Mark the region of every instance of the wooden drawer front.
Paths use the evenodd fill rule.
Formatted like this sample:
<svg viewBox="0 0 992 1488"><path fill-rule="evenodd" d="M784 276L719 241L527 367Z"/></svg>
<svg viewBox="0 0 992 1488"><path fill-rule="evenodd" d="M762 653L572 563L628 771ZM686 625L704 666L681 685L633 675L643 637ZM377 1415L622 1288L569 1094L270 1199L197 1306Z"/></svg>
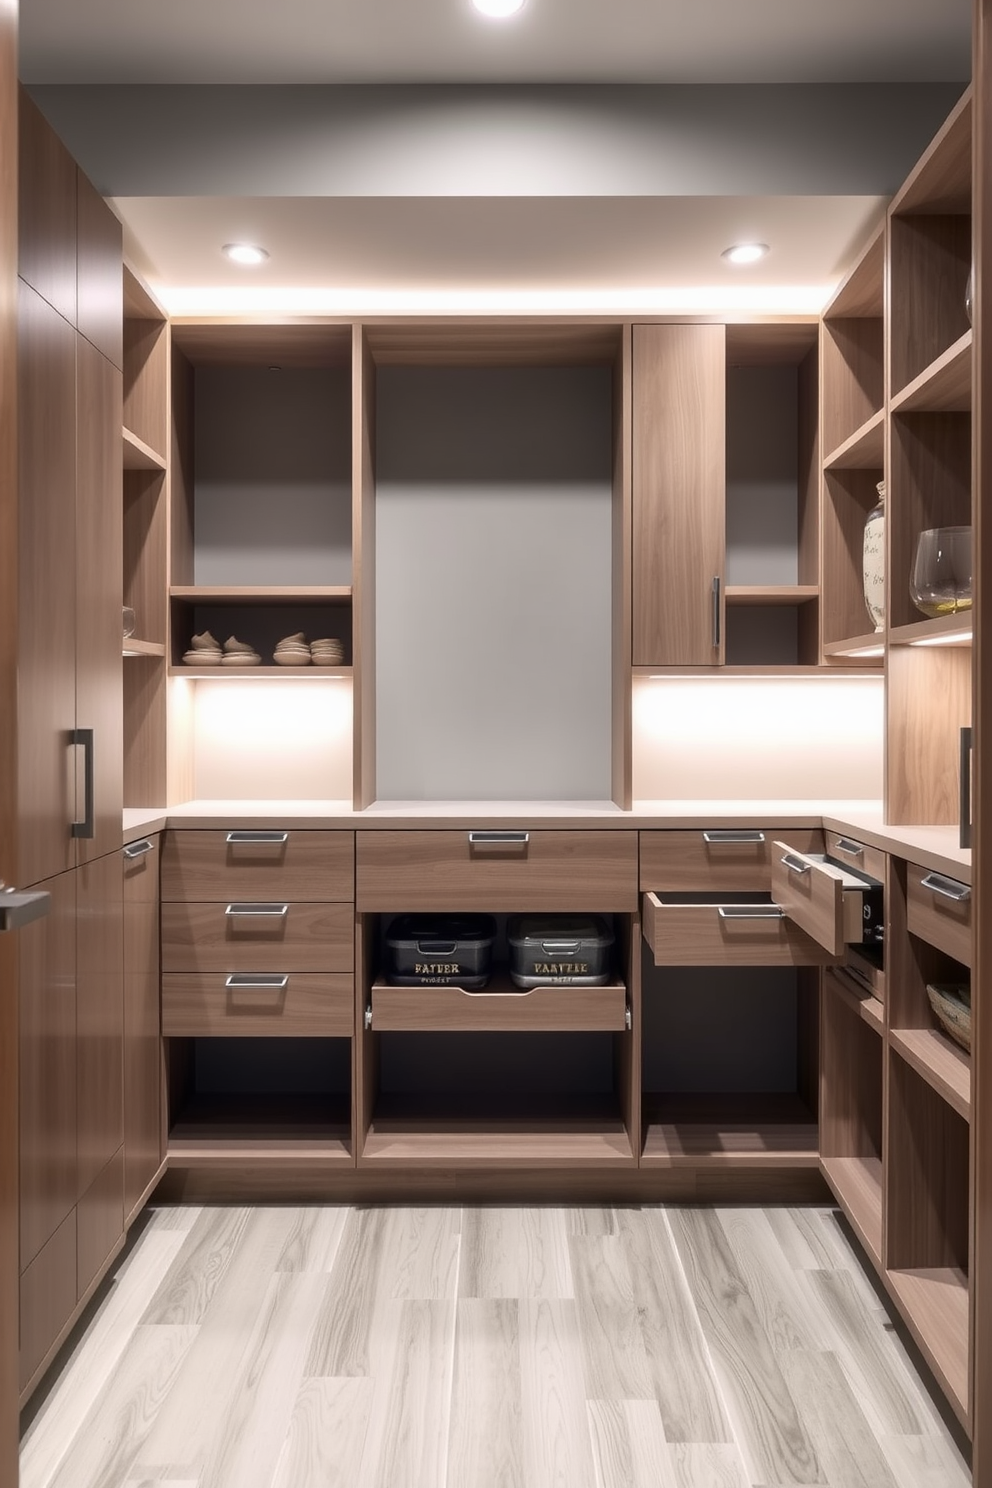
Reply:
<svg viewBox="0 0 992 1488"><path fill-rule="evenodd" d="M718 891L768 891L771 884L771 847L774 837L785 841L801 852L823 852L823 835L820 829L752 827L645 831L640 832L640 887L642 891L693 888Z"/></svg>
<svg viewBox="0 0 992 1488"><path fill-rule="evenodd" d="M267 982L259 972L224 975L169 974L162 978L163 1035L167 1037L262 1036L351 1037L354 1026L354 980L351 974L307 974L271 973Z"/></svg>
<svg viewBox="0 0 992 1488"><path fill-rule="evenodd" d="M225 904L166 904L162 905L162 972L351 972L354 964L354 919L352 907L344 905L288 904L285 914L262 913L228 914ZM235 902L233 909L282 909L279 903L263 905Z"/></svg>
<svg viewBox="0 0 992 1488"><path fill-rule="evenodd" d="M662 896L647 892L643 897L643 933L653 952L655 965L710 966L736 965L759 966L806 966L831 964L835 958L784 915L763 916L755 905L753 918L744 916L747 906L712 903L665 903Z"/></svg>
<svg viewBox="0 0 992 1488"><path fill-rule="evenodd" d="M857 872L864 873L880 881L885 882L887 855L883 850L860 842L855 838L829 830L825 832L825 851L828 856Z"/></svg>
<svg viewBox="0 0 992 1488"><path fill-rule="evenodd" d="M354 902L354 832L271 829L193 830L167 831L162 854L162 901L204 902L208 901L281 899L299 902Z"/></svg>
<svg viewBox="0 0 992 1488"><path fill-rule="evenodd" d="M969 967L972 961L972 902L970 885L911 863L907 867L907 927L910 932Z"/></svg>
<svg viewBox="0 0 992 1488"><path fill-rule="evenodd" d="M595 987L569 986L544 986L524 992L513 988L507 977L505 987L474 992L451 986L397 987L378 983L372 987L373 1031L460 1031L477 1032L500 1031L623 1031L626 1027L626 987L619 983Z"/></svg>
<svg viewBox="0 0 992 1488"><path fill-rule="evenodd" d="M125 903L154 904L157 909L160 897L159 886L160 881L161 835L154 835L126 845L122 854Z"/></svg>
<svg viewBox="0 0 992 1488"><path fill-rule="evenodd" d="M361 911L474 910L497 912L534 910L619 912L637 910L637 833L630 831L542 831L501 835L463 831L368 831L357 834L357 902Z"/></svg>
<svg viewBox="0 0 992 1488"><path fill-rule="evenodd" d="M846 887L839 870L792 849L785 842L775 841L772 867L772 897L788 916L834 957L843 957L847 943L861 943L863 922L863 895L861 889Z"/></svg>

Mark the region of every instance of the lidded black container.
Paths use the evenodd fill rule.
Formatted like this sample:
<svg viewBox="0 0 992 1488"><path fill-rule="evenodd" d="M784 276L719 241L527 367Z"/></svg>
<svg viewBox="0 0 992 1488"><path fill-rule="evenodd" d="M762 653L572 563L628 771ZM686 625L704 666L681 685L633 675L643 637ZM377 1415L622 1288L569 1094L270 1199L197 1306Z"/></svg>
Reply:
<svg viewBox="0 0 992 1488"><path fill-rule="evenodd" d="M511 917L507 925L507 937L510 954L510 972L513 982L522 989L556 984L591 986L606 984L610 978L611 953L614 942L613 932L605 917L585 914L530 914Z"/></svg>
<svg viewBox="0 0 992 1488"><path fill-rule="evenodd" d="M496 934L496 922L492 916L483 914L422 913L398 915L390 924L385 941L385 980L391 985L402 986L452 985L476 991L486 985L491 974L493 945Z"/></svg>

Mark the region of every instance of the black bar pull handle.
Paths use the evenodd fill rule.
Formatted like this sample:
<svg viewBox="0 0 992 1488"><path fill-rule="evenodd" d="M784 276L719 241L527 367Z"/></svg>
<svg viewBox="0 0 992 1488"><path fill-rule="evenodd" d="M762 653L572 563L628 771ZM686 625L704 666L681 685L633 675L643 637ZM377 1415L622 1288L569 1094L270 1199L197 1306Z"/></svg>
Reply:
<svg viewBox="0 0 992 1488"><path fill-rule="evenodd" d="M94 764L94 729L77 727L70 731L70 742L74 745L81 745L84 750L84 816L82 821L73 821L71 828L72 838L92 839L95 835Z"/></svg>
<svg viewBox="0 0 992 1488"><path fill-rule="evenodd" d="M970 849L972 832L971 807L972 727L968 726L960 728L959 745L959 845L962 849Z"/></svg>

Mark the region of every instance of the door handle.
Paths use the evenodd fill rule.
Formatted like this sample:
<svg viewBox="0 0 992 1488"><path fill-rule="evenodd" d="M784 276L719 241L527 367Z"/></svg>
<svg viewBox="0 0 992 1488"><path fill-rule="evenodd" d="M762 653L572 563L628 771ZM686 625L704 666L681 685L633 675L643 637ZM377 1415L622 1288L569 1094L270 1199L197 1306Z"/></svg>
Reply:
<svg viewBox="0 0 992 1488"><path fill-rule="evenodd" d="M721 580L719 576L714 576L712 582L712 598L713 610L712 615L713 649L719 650L721 642Z"/></svg>
<svg viewBox="0 0 992 1488"><path fill-rule="evenodd" d="M51 905L51 895L44 891L18 891L13 888L6 888L0 882L0 932L16 930L49 914Z"/></svg>
<svg viewBox="0 0 992 1488"><path fill-rule="evenodd" d="M84 816L82 821L74 821L71 826L71 834L73 838L92 839L95 835L94 766L94 730L90 728L74 728L70 733L70 742L74 745L82 746L84 750Z"/></svg>

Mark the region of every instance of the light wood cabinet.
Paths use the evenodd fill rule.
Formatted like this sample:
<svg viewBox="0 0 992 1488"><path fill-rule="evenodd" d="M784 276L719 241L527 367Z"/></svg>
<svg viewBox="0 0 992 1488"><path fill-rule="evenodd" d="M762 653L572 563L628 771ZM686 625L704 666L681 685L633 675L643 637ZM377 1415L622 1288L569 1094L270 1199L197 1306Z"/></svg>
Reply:
<svg viewBox="0 0 992 1488"><path fill-rule="evenodd" d="M19 90L18 133L19 142L18 273L70 326L76 322L77 257L77 168L74 160L24 89Z"/></svg>
<svg viewBox="0 0 992 1488"><path fill-rule="evenodd" d="M76 925L76 993L77 1199L88 1189L123 1143L123 1057L124 1023L123 976L123 872L120 850L77 869Z"/></svg>
<svg viewBox="0 0 992 1488"><path fill-rule="evenodd" d="M124 1218L129 1222L160 1169L164 1153L164 1107L162 1025L160 1000L159 903L160 853L158 836L128 845L123 853L123 946L124 1014L123 1036Z"/></svg>

